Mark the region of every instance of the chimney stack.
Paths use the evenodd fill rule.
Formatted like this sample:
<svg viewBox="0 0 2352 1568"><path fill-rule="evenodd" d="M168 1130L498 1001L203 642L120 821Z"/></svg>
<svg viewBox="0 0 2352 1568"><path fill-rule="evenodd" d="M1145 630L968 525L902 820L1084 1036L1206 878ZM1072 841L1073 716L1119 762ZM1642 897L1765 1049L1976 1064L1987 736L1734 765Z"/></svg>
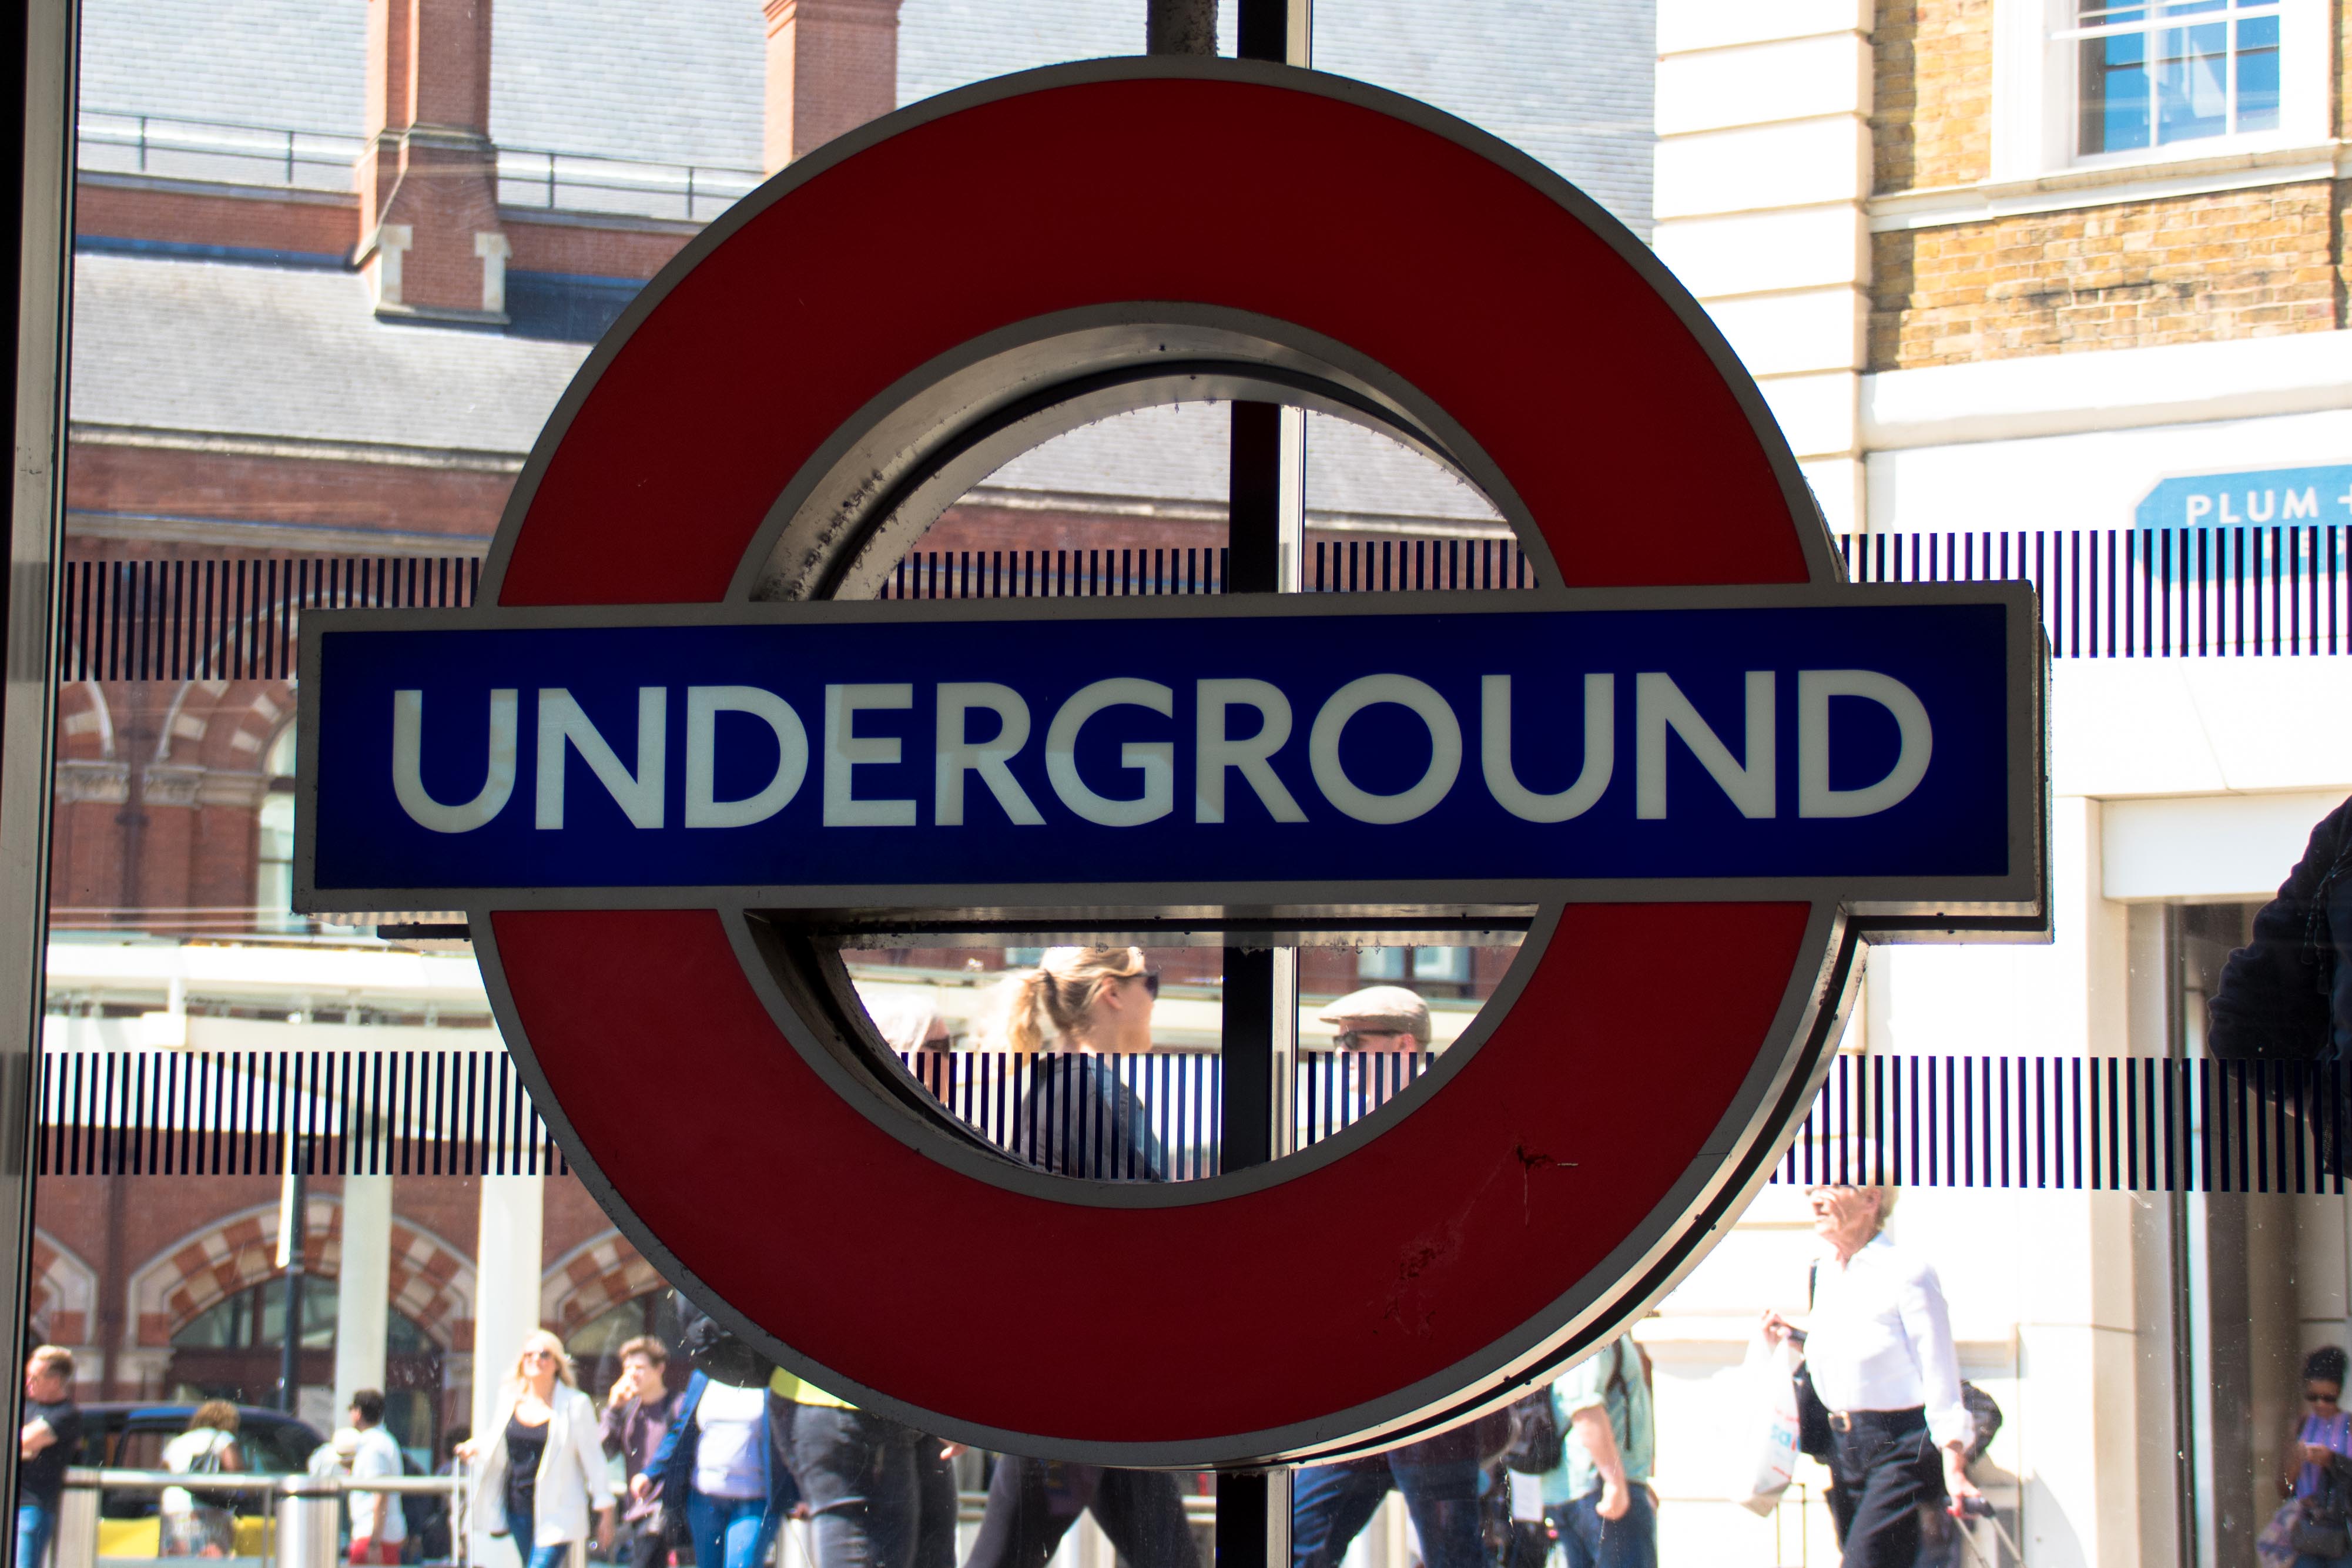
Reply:
<svg viewBox="0 0 2352 1568"><path fill-rule="evenodd" d="M503 326L507 240L497 216L495 149L488 137L491 0L368 0L368 142L359 163L361 226L356 257L373 290L378 316Z"/></svg>
<svg viewBox="0 0 2352 1568"><path fill-rule="evenodd" d="M762 0L767 33L763 163L771 174L829 140L896 108L897 40L899 0Z"/></svg>

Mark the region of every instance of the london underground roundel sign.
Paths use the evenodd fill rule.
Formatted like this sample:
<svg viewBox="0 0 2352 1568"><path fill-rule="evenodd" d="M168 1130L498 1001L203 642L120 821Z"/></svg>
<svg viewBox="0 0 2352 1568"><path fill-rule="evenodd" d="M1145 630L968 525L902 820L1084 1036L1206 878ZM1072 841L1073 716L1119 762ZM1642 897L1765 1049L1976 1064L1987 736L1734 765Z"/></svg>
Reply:
<svg viewBox="0 0 2352 1568"><path fill-rule="evenodd" d="M2042 637L2019 584L1848 586L1787 448L1721 339L1636 239L1532 160L1420 103L1284 67L1155 58L1059 67L903 110L802 160L708 229L635 301L564 396L513 495L474 609L313 615L302 649L299 900L310 910L466 909L505 1036L576 1166L662 1270L819 1386L931 1431L1014 1451L1130 1465L1237 1464L1334 1454L1392 1442L1507 1393L1612 1332L1688 1268L1762 1176L1804 1107L1834 1031L1858 935L2044 929ZM1268 1165L1182 1184L1088 1182L1045 1173L960 1131L886 1055L823 952L827 933L989 927L1323 941L1413 924L1525 924L1519 958L1474 1029L1408 1092L1340 1134ZM1372 425L1454 467L1514 527L1541 585L1521 592L876 603L880 578L943 506L1019 449L1108 413L1202 396L1281 400ZM644 1096L658 1087L675 1116L649 1132Z"/></svg>

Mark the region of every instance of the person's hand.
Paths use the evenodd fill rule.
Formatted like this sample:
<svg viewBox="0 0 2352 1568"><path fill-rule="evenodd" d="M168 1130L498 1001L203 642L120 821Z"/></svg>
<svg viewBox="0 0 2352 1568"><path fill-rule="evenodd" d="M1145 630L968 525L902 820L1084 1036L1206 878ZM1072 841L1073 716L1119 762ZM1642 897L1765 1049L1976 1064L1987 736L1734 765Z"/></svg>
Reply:
<svg viewBox="0 0 2352 1568"><path fill-rule="evenodd" d="M961 1443L941 1440L940 1458L943 1460L952 1461L967 1451L968 1446Z"/></svg>
<svg viewBox="0 0 2352 1568"><path fill-rule="evenodd" d="M1790 1338L1795 1327L1776 1310L1768 1310L1763 1316L1762 1331L1768 1344L1777 1348Z"/></svg>
<svg viewBox="0 0 2352 1568"><path fill-rule="evenodd" d="M57 1435L45 1419L37 1417L23 1426L20 1431L20 1458L26 1460L34 1458L57 1441Z"/></svg>
<svg viewBox="0 0 2352 1568"><path fill-rule="evenodd" d="M629 1495L634 1501L644 1502L650 1495L652 1485L651 1478L646 1472L640 1472L631 1477L628 1484Z"/></svg>
<svg viewBox="0 0 2352 1568"><path fill-rule="evenodd" d="M1614 1477L1604 1477L1601 1493L1596 1510L1602 1521L1614 1521L1624 1517L1630 1506L1630 1492L1622 1474Z"/></svg>
<svg viewBox="0 0 2352 1568"><path fill-rule="evenodd" d="M2335 1456L2335 1451L2320 1444L2305 1443L2300 1445L2303 1462L2325 1468L2330 1464Z"/></svg>
<svg viewBox="0 0 2352 1568"><path fill-rule="evenodd" d="M1981 1501L1983 1495L1980 1489L1968 1477L1960 1447L1955 1443L1945 1449L1945 1476L1947 1490L1950 1500L1949 1511L1957 1516L1962 1514L1964 1502L1970 1500Z"/></svg>
<svg viewBox="0 0 2352 1568"><path fill-rule="evenodd" d="M608 1410L617 1408L635 1395L635 1380L628 1373L615 1378L607 1394L606 1405Z"/></svg>
<svg viewBox="0 0 2352 1568"><path fill-rule="evenodd" d="M609 1560L613 1553L615 1539L615 1526L614 1510L607 1509L599 1511L596 1529L596 1544L599 1551Z"/></svg>
<svg viewBox="0 0 2352 1568"><path fill-rule="evenodd" d="M481 1451L481 1445L478 1440L469 1438L453 1446L452 1451L457 1458L468 1463L472 1463L478 1458Z"/></svg>
<svg viewBox="0 0 2352 1568"><path fill-rule="evenodd" d="M803 1500L795 1503L789 1511L789 1518L798 1521L805 1521L812 1517L811 1510L806 1502Z"/></svg>

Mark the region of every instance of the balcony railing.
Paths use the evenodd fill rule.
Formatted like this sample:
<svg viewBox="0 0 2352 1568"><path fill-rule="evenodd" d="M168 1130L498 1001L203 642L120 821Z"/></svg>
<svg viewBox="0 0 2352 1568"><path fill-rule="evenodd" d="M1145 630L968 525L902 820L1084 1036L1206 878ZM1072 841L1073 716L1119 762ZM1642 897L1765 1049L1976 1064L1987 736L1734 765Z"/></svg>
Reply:
<svg viewBox="0 0 2352 1568"><path fill-rule="evenodd" d="M197 182L337 192L353 189L352 167L366 142L355 135L88 108L79 117L78 167L84 172L131 174Z"/></svg>
<svg viewBox="0 0 2352 1568"><path fill-rule="evenodd" d="M354 188L353 167L368 143L362 135L91 108L79 114L78 167L84 172L270 188L348 193ZM761 184L765 174L754 168L598 155L500 145L496 152L497 200L504 206L705 223Z"/></svg>

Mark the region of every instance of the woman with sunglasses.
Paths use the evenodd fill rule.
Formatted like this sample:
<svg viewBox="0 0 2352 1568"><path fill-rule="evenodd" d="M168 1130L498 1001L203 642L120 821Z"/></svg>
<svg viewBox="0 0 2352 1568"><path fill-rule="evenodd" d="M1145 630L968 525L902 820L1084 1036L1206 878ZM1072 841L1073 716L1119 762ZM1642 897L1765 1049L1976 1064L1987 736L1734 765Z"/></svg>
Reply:
<svg viewBox="0 0 2352 1568"><path fill-rule="evenodd" d="M598 1535L609 1542L614 1515L596 1409L578 1387L571 1359L558 1336L543 1329L527 1335L487 1438L458 1445L457 1454L477 1466L472 1517L493 1535L511 1534L523 1568L560 1568L570 1542L589 1541L591 1511L597 1513Z"/></svg>
<svg viewBox="0 0 2352 1568"><path fill-rule="evenodd" d="M2304 1363L2304 1415L2285 1454L2294 1467L2285 1477L2284 1489L2294 1500L2281 1551L2257 1550L2266 1562L2279 1561L2292 1550L2294 1568L2334 1568L2352 1562L2352 1531L2347 1531L2347 1504L2352 1501L2352 1414L2341 1406L2348 1357L2341 1348L2326 1345L2308 1353Z"/></svg>
<svg viewBox="0 0 2352 1568"><path fill-rule="evenodd" d="M1055 1053L1039 1057L1014 1123L1013 1152L1055 1174L1100 1181L1162 1181L1167 1175L1164 1148L1150 1130L1148 1108L1106 1058L1149 1052L1159 979L1137 947L1054 948L1014 984L1003 1036L1015 1051L1035 1056L1052 1037ZM1128 1568L1192 1568L1198 1561L1175 1476L1005 1456L996 1462L982 1526L965 1568L1043 1568L1081 1511L1091 1510Z"/></svg>

